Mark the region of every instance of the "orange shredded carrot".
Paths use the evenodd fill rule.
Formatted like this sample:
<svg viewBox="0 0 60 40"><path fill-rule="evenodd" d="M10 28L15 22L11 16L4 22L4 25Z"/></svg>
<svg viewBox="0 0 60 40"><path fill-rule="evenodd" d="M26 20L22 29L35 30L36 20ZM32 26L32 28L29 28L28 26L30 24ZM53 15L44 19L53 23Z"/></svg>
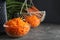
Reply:
<svg viewBox="0 0 60 40"><path fill-rule="evenodd" d="M32 15L30 16L26 16L25 19L32 27L35 27L39 26L40 22L40 20L36 15Z"/></svg>
<svg viewBox="0 0 60 40"><path fill-rule="evenodd" d="M10 27L6 27L5 30L9 35L10 36L14 37L18 36L22 36L26 35L29 31L30 29L30 25L26 22L25 22L20 18L15 18L13 19L12 19L5 23L7 24L4 24L9 26Z"/></svg>
<svg viewBox="0 0 60 40"><path fill-rule="evenodd" d="M42 15L40 11L41 10L39 10L34 6L29 7L31 8L27 8L29 9L25 11L27 11L31 14L33 14L39 17L40 19L42 16Z"/></svg>

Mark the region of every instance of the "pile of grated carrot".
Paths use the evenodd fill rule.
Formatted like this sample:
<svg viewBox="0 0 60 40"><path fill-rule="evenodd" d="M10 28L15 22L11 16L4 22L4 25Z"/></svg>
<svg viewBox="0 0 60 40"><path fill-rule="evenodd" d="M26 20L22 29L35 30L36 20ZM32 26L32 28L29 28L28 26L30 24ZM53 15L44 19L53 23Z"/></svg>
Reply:
<svg viewBox="0 0 60 40"><path fill-rule="evenodd" d="M9 26L4 28L6 29L5 30L8 35L13 37L22 36L26 35L29 31L30 29L30 25L26 22L25 22L20 18L16 18L12 19L5 23L5 25Z"/></svg>

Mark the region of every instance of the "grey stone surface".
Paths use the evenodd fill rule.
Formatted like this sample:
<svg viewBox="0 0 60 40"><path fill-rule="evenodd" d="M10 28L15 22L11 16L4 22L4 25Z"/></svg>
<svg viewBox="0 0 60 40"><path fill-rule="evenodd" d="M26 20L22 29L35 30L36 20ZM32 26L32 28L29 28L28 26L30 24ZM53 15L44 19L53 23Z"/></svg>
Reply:
<svg viewBox="0 0 60 40"><path fill-rule="evenodd" d="M41 24L39 27L35 28L31 28L30 32L26 35L22 37L16 38L11 38L6 35L2 35L0 36L0 40L60 40L60 25L54 24L49 24L45 23L47 24Z"/></svg>

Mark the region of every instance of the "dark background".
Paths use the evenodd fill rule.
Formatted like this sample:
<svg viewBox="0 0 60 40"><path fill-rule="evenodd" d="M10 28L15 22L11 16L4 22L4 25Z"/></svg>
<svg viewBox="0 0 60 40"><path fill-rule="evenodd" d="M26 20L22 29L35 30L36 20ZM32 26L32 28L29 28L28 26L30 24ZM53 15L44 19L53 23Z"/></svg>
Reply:
<svg viewBox="0 0 60 40"><path fill-rule="evenodd" d="M59 11L60 7L59 4L60 6L60 1L58 0L35 0L34 3L38 8L40 10L46 10L46 17L44 21L45 22L50 23L54 23L59 24L60 22L60 9Z"/></svg>
<svg viewBox="0 0 60 40"><path fill-rule="evenodd" d="M60 24L60 0L33 0L34 5L40 10L42 11L43 10L47 11L46 12L46 17L44 21L44 22L49 23L53 23ZM25 1L23 0L17 0L20 1Z"/></svg>

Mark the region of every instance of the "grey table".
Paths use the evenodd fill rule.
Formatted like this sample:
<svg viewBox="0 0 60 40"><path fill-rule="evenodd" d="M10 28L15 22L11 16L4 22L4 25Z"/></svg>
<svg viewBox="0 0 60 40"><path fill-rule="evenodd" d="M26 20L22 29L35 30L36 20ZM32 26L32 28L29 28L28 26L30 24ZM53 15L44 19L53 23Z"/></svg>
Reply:
<svg viewBox="0 0 60 40"><path fill-rule="evenodd" d="M2 35L0 36L0 40L60 40L60 25L54 24L49 24L45 23L47 24L42 24L38 27L36 28L31 28L30 32L26 35L23 37L15 38L11 38L6 35Z"/></svg>

